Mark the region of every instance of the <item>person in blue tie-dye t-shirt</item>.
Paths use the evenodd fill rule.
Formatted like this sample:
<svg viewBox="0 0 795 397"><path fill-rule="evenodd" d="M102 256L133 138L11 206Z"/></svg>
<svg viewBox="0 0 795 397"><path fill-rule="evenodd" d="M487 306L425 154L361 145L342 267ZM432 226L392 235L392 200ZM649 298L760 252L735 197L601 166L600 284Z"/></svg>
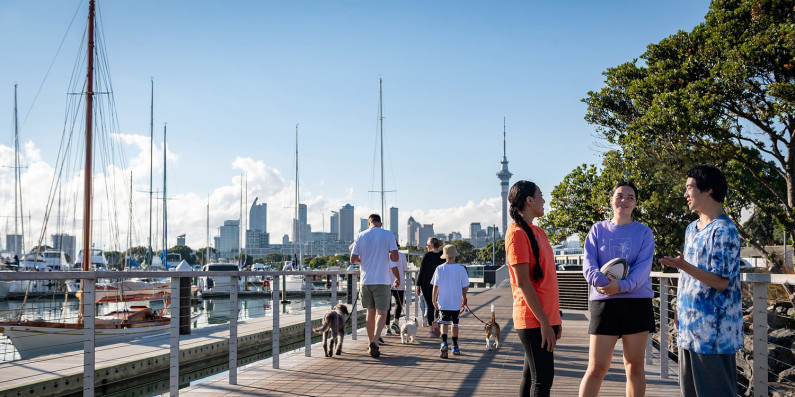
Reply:
<svg viewBox="0 0 795 397"><path fill-rule="evenodd" d="M662 264L679 269L680 275L677 298L677 341L679 349L679 379L682 396L737 396L737 388L735 354L743 345L741 297L739 269L740 237L735 225L724 212L723 204L728 188L725 176L720 170L712 166L700 165L688 170L685 195L689 209L698 212L700 218L687 226L683 254L675 258L665 257L659 260Z"/></svg>

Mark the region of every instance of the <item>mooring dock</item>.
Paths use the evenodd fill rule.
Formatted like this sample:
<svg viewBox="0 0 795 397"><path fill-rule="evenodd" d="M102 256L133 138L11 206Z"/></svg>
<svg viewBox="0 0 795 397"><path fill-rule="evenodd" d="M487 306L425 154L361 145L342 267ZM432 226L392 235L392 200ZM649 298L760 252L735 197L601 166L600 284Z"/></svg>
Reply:
<svg viewBox="0 0 795 397"><path fill-rule="evenodd" d="M501 347L495 351L488 351L484 338L483 324L468 313L462 314L460 345L462 354L445 359L439 358L439 339L428 338L428 329L420 327L416 343L401 344L399 336L385 336L386 345L381 346L381 358L373 359L366 353L367 338L364 328L358 331L356 341L346 334L342 356L324 357L321 345L313 345L310 358L303 349L285 354L279 359L279 369L273 369L272 359L261 361L238 370L236 385L230 385L228 376L217 377L180 390L180 396L197 396L289 395L293 396L372 395L506 396L517 395L522 377L524 352L511 320L511 288L493 288L472 291L468 294L469 305L478 317L487 321L491 304L495 304L497 320L502 327ZM587 310L564 310L563 337L555 349L556 373L552 394L558 396L577 396L578 387L586 368L588 357ZM655 349L651 363L646 366L647 396L666 396L679 394L675 373L670 373L668 379L661 379L659 355ZM620 340L615 350L611 368L602 386L602 395L624 395L626 386ZM670 367L675 368L675 363L669 362Z"/></svg>

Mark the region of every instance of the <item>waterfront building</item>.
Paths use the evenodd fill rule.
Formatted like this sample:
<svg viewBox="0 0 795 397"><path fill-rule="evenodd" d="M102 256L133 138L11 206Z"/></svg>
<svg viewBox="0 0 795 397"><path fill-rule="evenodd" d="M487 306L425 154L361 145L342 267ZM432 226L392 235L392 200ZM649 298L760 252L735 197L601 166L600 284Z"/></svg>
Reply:
<svg viewBox="0 0 795 397"><path fill-rule="evenodd" d="M363 231L368 229L368 219L366 218L360 218L360 228L359 232Z"/></svg>
<svg viewBox="0 0 795 397"><path fill-rule="evenodd" d="M339 212L340 219L339 224L339 240L343 242L353 242L354 238L354 208L351 204L347 204L341 208Z"/></svg>
<svg viewBox="0 0 795 397"><path fill-rule="evenodd" d="M424 245L426 241L418 242L418 232L420 225L414 218L410 216L407 222L407 233L406 237L407 241L406 244L409 246L415 246Z"/></svg>
<svg viewBox="0 0 795 397"><path fill-rule="evenodd" d="M398 230L398 208L396 207L391 207L389 210L389 228L391 232L392 232L397 240L399 235Z"/></svg>
<svg viewBox="0 0 795 397"><path fill-rule="evenodd" d="M249 224L248 226L250 230L258 230L263 233L267 233L267 203L258 203L258 197L256 197L253 203L250 208L249 213Z"/></svg>
<svg viewBox="0 0 795 397"><path fill-rule="evenodd" d="M12 252L21 256L23 254L22 249L23 249L22 242L23 237L19 234L6 234L6 250Z"/></svg>
<svg viewBox="0 0 795 397"><path fill-rule="evenodd" d="M332 214L330 218L330 232L332 241L340 241L339 227L340 229L340 216L338 211L332 211Z"/></svg>
<svg viewBox="0 0 795 397"><path fill-rule="evenodd" d="M502 211L502 231L507 230L507 203L509 187L510 178L513 174L508 171L508 162L506 152L506 142L505 121L504 119L503 144L503 154L500 171L496 174L500 182Z"/></svg>
<svg viewBox="0 0 795 397"><path fill-rule="evenodd" d="M223 226L220 227L219 238L219 246L216 248L222 257L231 258L238 254L240 247L240 224L239 220L226 220Z"/></svg>
<svg viewBox="0 0 795 397"><path fill-rule="evenodd" d="M499 228L494 226L488 226L486 230L487 237L491 240L492 239L496 240L501 239L501 236L499 232Z"/></svg>
<svg viewBox="0 0 795 397"><path fill-rule="evenodd" d="M285 246L289 245L290 243L289 236L286 234L284 234L282 240L282 245Z"/></svg>
<svg viewBox="0 0 795 397"><path fill-rule="evenodd" d="M459 232L451 232L447 237L447 241L451 241L460 240L462 239L462 234Z"/></svg>
<svg viewBox="0 0 795 397"><path fill-rule="evenodd" d="M72 262L76 259L76 240L75 236L64 234L53 234L51 236L52 246L57 250L59 250L65 253Z"/></svg>
<svg viewBox="0 0 795 397"><path fill-rule="evenodd" d="M185 246L186 238L186 234L182 234L177 236L177 245L180 246Z"/></svg>
<svg viewBox="0 0 795 397"><path fill-rule="evenodd" d="M470 239L474 239L478 238L478 235L481 230L481 224L478 222L474 222L470 224L470 226L469 235Z"/></svg>
<svg viewBox="0 0 795 397"><path fill-rule="evenodd" d="M433 224L423 224L418 228L418 232L417 241L421 244L425 244L428 238L436 236L435 235L433 227Z"/></svg>

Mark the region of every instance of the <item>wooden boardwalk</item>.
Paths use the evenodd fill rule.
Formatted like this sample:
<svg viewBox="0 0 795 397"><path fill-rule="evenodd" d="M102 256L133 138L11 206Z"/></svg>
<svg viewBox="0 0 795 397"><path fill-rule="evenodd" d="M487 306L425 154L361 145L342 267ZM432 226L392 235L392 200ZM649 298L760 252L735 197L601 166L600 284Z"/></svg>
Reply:
<svg viewBox="0 0 795 397"><path fill-rule="evenodd" d="M398 336L385 336L386 345L381 346L381 358L373 359L367 353L366 332L362 328L358 333L358 340L352 341L350 335L345 336L343 355L325 359L321 346L313 345L311 357L306 357L304 351L288 353L280 357L280 369L272 369L272 360L266 360L239 370L237 385L230 385L228 376L217 377L181 390L180 396L229 396L262 395L294 396L379 395L492 396L517 395L522 376L524 351L511 321L511 293L509 288L495 288L469 292L469 305L480 318L489 316L489 306L494 303L497 311L497 321L503 326L500 350L490 352L486 349L482 324L470 314L463 314L461 321L460 356L452 356L446 360L439 358L439 339L429 339L427 328L420 328L417 342L410 344L401 344ZM556 374L552 394L556 396L576 396L588 359L587 311L565 311L563 336L555 350ZM625 394L625 380L620 341L616 348L611 368L602 386L601 396L620 396ZM647 366L647 396L667 396L679 394L675 374L668 379L661 379L659 375L659 361L655 358L654 362Z"/></svg>

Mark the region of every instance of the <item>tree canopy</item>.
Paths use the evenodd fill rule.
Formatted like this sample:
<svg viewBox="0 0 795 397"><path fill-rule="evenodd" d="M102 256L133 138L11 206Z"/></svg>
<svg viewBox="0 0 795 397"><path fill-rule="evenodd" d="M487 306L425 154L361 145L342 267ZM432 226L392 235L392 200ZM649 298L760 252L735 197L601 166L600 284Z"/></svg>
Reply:
<svg viewBox="0 0 795 397"><path fill-rule="evenodd" d="M596 204L595 195L607 198L603 188L621 178L636 178L641 190L651 190L637 217L644 219L654 231L659 245L670 251L680 245L676 237L659 242L670 237L664 233L677 231L674 224L687 220L675 214L685 203L680 199L687 169L696 164L714 164L725 172L731 188L726 203L727 213L734 219L743 238L758 249L764 250L752 229L739 222L743 208L769 217L795 237L795 180L795 155L792 151L795 130L795 0L714 0L703 22L688 32L680 31L656 43L650 44L640 57L605 71L605 87L598 91L589 92L584 101L588 106L586 120L597 127L598 134L614 148L605 156L601 176L586 166L574 171L566 179L590 178L598 183L580 189L574 197L559 185L557 208L569 208L569 217L552 216L549 223L564 230L577 229L580 234L588 222L574 220L574 210L564 201ZM660 230L654 230L652 217L667 215L674 218L658 219ZM579 209L594 218L598 209ZM652 209L664 204L668 208Z"/></svg>

